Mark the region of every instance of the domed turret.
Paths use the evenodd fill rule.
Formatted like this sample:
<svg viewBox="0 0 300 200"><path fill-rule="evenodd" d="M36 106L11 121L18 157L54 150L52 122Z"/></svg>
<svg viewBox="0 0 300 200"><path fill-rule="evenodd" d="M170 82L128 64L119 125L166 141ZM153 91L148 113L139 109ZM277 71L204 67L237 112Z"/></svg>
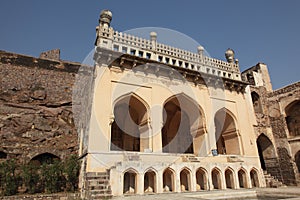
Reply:
<svg viewBox="0 0 300 200"><path fill-rule="evenodd" d="M110 23L112 19L112 12L108 10L102 10L100 14L100 19L99 21L101 25L109 27L110 25Z"/></svg>
<svg viewBox="0 0 300 200"><path fill-rule="evenodd" d="M232 63L234 63L234 51L232 49L228 48L225 53L225 55L227 62Z"/></svg>

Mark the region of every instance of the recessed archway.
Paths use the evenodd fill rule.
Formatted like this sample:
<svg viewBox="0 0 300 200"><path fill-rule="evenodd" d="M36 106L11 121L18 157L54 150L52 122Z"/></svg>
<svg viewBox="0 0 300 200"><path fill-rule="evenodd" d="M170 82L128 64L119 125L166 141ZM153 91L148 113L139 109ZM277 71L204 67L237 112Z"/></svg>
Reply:
<svg viewBox="0 0 300 200"><path fill-rule="evenodd" d="M238 172L239 187L242 188L246 188L248 187L247 180L247 175L244 169L240 169Z"/></svg>
<svg viewBox="0 0 300 200"><path fill-rule="evenodd" d="M149 144L147 142L149 138L141 138L141 134L148 131L148 114L149 106L141 98L134 94L130 94L122 97L118 99L114 105L114 120L111 126L111 144L110 149L116 151L142 151L147 148Z"/></svg>
<svg viewBox="0 0 300 200"><path fill-rule="evenodd" d="M208 190L208 186L207 175L206 171L202 168L199 168L196 173L196 189L197 191L202 190Z"/></svg>
<svg viewBox="0 0 300 200"><path fill-rule="evenodd" d="M252 169L250 172L250 176L252 187L255 187L253 188L258 187L259 187L259 182L258 173L256 169Z"/></svg>
<svg viewBox="0 0 300 200"><path fill-rule="evenodd" d="M123 193L126 194L135 194L136 192L136 179L137 173L135 171L131 170L128 171L124 173L123 186Z"/></svg>
<svg viewBox="0 0 300 200"><path fill-rule="evenodd" d="M262 107L260 97L257 93L253 91L254 92L251 92L252 101L254 110L256 113L261 113L262 111Z"/></svg>
<svg viewBox="0 0 300 200"><path fill-rule="evenodd" d="M266 135L262 134L257 138L257 146L260 159L262 169L266 171L269 166L271 166L272 168L274 160L276 160L276 156L274 147L271 141Z"/></svg>
<svg viewBox="0 0 300 200"><path fill-rule="evenodd" d="M190 191L191 183L191 179L189 170L185 169L183 169L180 173L180 182L181 192Z"/></svg>
<svg viewBox="0 0 300 200"><path fill-rule="evenodd" d="M221 173L219 169L215 168L214 168L211 173L212 181L213 189L222 189L221 182L222 182L221 177Z"/></svg>
<svg viewBox="0 0 300 200"><path fill-rule="evenodd" d="M198 104L193 100L187 96L183 94L178 94L180 95L173 96L164 102L163 117L164 125L162 129L162 142L163 152L168 153L194 153L198 154L200 149L204 143L203 144L204 139L202 136L204 133L205 128L204 121L204 116L202 110Z"/></svg>
<svg viewBox="0 0 300 200"><path fill-rule="evenodd" d="M57 156L53 154L49 153L43 153L41 154L40 154L34 157L30 160L30 164L31 163L35 165L39 165L37 166L44 164L52 164L57 161L60 161L60 158Z"/></svg>
<svg viewBox="0 0 300 200"><path fill-rule="evenodd" d="M144 178L144 192L147 193L156 193L156 174L153 170L149 170L145 173Z"/></svg>
<svg viewBox="0 0 300 200"><path fill-rule="evenodd" d="M215 115L214 121L215 123L215 135L216 143L218 154L230 154L237 155L241 154L241 150L240 145L238 132L233 114L226 109L224 108L218 111Z"/></svg>
<svg viewBox="0 0 300 200"><path fill-rule="evenodd" d="M229 168L225 170L225 174L226 188L233 189L235 188L234 177L234 171L230 168Z"/></svg>
<svg viewBox="0 0 300 200"><path fill-rule="evenodd" d="M292 137L296 136L300 136L300 102L299 100L291 103L287 106L285 110L286 116L286 121L289 132L289 135Z"/></svg>
<svg viewBox="0 0 300 200"><path fill-rule="evenodd" d="M163 191L166 192L172 192L174 190L175 186L175 182L174 173L172 169L168 168L164 170L163 175Z"/></svg>

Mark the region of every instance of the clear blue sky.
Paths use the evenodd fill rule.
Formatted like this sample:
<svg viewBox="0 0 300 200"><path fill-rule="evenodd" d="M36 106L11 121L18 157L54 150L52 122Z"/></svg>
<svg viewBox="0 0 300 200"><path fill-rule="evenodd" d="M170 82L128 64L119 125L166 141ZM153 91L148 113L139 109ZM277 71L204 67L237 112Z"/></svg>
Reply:
<svg viewBox="0 0 300 200"><path fill-rule="evenodd" d="M38 56L41 51L60 48L62 59L81 62L92 49L95 38L95 28L98 24L99 14L102 9L110 9L113 13L112 26L119 31L142 27L162 27L175 30L187 35L203 45L212 57L224 60L224 52L229 47L235 50L236 56L239 60L242 71L260 62L266 63L269 68L274 89L282 87L293 82L299 81L300 68L298 59L300 54L299 48L300 44L300 0L254 0L250 1L234 0L129 0L53 0L49 1L29 0L2 0L0 4L0 49L27 55Z"/></svg>

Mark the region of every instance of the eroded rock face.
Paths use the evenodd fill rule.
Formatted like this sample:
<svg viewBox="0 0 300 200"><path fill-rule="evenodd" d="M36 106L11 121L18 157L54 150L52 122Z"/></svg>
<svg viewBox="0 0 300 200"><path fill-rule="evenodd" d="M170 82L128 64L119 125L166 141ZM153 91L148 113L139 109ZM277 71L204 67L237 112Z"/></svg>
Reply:
<svg viewBox="0 0 300 200"><path fill-rule="evenodd" d="M75 80L75 76L80 66L79 64L52 61L40 59L4 52L0 52L0 151L6 152L9 158L15 158L21 162L26 162L36 155L47 152L63 158L68 155L77 153L78 149L78 139L72 112L72 88Z"/></svg>

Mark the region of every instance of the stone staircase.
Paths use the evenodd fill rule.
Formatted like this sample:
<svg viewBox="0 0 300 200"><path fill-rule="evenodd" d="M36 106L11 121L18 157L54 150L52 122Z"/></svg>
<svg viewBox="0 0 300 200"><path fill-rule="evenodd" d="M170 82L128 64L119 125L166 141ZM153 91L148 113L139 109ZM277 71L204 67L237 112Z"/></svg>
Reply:
<svg viewBox="0 0 300 200"><path fill-rule="evenodd" d="M185 162L200 162L200 160L194 155L191 154L187 155L183 155L182 157L182 161Z"/></svg>
<svg viewBox="0 0 300 200"><path fill-rule="evenodd" d="M266 171L264 171L264 175L266 183L266 186L272 188L277 188L285 186L283 183L273 176Z"/></svg>
<svg viewBox="0 0 300 200"><path fill-rule="evenodd" d="M90 172L86 173L86 180L85 184L86 188L86 199L90 200L97 199L108 199L112 198L112 194L111 187L109 182L110 178L109 176L109 172L108 171L106 172Z"/></svg>

